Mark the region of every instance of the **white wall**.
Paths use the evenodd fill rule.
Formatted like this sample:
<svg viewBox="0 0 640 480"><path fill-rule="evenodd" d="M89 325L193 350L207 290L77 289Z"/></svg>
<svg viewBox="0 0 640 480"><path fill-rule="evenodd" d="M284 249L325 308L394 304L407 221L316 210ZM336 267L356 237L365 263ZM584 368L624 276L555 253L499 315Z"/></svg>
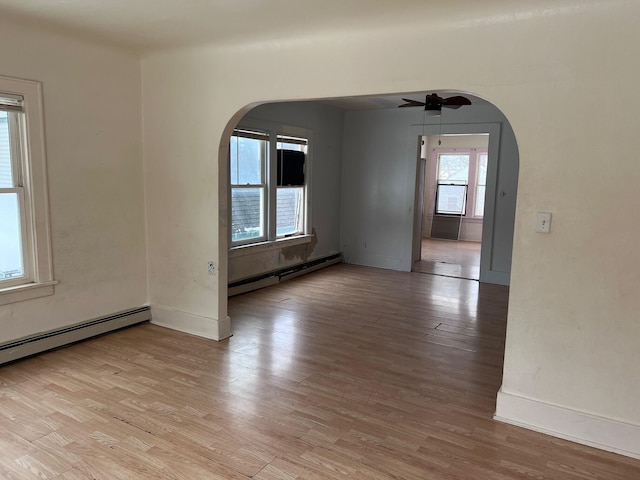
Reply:
<svg viewBox="0 0 640 480"><path fill-rule="evenodd" d="M603 419L612 430L620 424L639 432L640 364L637 359L640 330L639 311L640 259L635 253L640 232L639 210L633 208L640 171L630 139L635 137L640 98L635 94L640 77L640 64L634 48L640 41L636 21L640 12L638 2L584 2L572 9L567 3L539 10L510 11L485 17L468 15L463 10L446 19L425 11L412 14L412 26L383 21L364 30L332 31L309 37L224 48L195 48L152 55L143 60L144 145L148 212L150 287L152 301L178 312L194 314L205 325L221 326L226 320L226 215L226 187L218 180L225 177L226 149L221 143L245 106L259 101L446 89L475 93L496 105L508 117L518 141L520 165L504 376L498 415L540 429L544 420L534 408L510 409L506 407L519 399L532 399L544 408L559 405L564 411ZM534 232L535 211L552 211L553 219L549 236ZM611 447L611 437L584 429L576 437ZM220 263L219 277L207 277L206 262L210 257ZM295 58L298 65L284 76L278 58ZM640 443L626 442L626 451L638 451ZM379 191L379 195L402 197L396 192ZM559 421L555 434L568 433Z"/></svg>
<svg viewBox="0 0 640 480"><path fill-rule="evenodd" d="M47 160L54 276L59 282L52 296L0 306L0 342L6 341L49 330L146 304L147 298L141 135L141 112L140 63L136 56L68 37L7 23L0 19L0 75L41 81L43 88L45 142Z"/></svg>
<svg viewBox="0 0 640 480"><path fill-rule="evenodd" d="M338 253L340 249L339 232L343 119L342 111L333 107L313 102L289 102L260 105L249 112L240 122L262 121L308 129L312 132L310 176L309 189L311 197L311 228L315 238L309 243L292 247L262 250L247 248L243 249L243 255L229 258L228 280L231 282L284 268Z"/></svg>

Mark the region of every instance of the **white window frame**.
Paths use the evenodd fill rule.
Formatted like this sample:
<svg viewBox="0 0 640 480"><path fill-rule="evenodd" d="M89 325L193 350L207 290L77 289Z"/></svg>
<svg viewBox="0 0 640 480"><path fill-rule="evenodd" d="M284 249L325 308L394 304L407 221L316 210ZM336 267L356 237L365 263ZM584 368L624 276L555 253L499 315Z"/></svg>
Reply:
<svg viewBox="0 0 640 480"><path fill-rule="evenodd" d="M32 299L53 294L55 282L53 275L47 181L41 84L37 82L0 76L0 93L19 96L24 98L24 112L9 115L13 169L17 179L13 188L1 190L5 192L17 192L22 223L22 241L25 275L18 279L7 281L0 281L0 305Z"/></svg>
<svg viewBox="0 0 640 480"><path fill-rule="evenodd" d="M475 169L476 169L474 186L473 199L473 206L472 217L478 219L484 219L484 208L486 208L486 198L484 204L483 211L482 215L476 215L477 199L477 195L478 187L484 186L485 190L485 197L486 195L486 191L487 179L485 175L485 184L481 186L479 182L480 178L480 158L482 155L486 156L487 162L487 176L488 174L488 149L476 149L475 156Z"/></svg>
<svg viewBox="0 0 640 480"><path fill-rule="evenodd" d="M467 220L475 220L482 221L484 216L475 215L476 199L476 192L478 184L479 164L479 156L482 154L488 155L488 148L461 148L456 147L452 148L433 148L433 154L435 169L434 173L436 178L435 193L437 194L438 183L439 159L440 155L445 155L449 154L456 155L469 155L469 170L467 182L466 203L464 215L455 215ZM445 214L436 214L437 204L434 204L433 215L447 215ZM486 194L486 184L485 186L485 196Z"/></svg>
<svg viewBox="0 0 640 480"><path fill-rule="evenodd" d="M434 215L447 216L466 217L468 212L469 182L469 176L472 164L471 154L465 150L466 151L455 150L457 151L450 151L443 149L436 154L436 196L434 210ZM441 157L444 156L467 156L467 177L465 181L459 180L440 180L440 171L442 162ZM438 211L438 206L440 194L440 186L459 187L463 187L465 196L463 200L462 209L462 213L448 212L442 212Z"/></svg>
<svg viewBox="0 0 640 480"><path fill-rule="evenodd" d="M311 180L312 146L313 142L311 130L299 127L255 120L247 120L236 127L236 130L252 131L267 134L269 138L266 172L266 190L264 212L266 237L247 240L233 241L231 237L231 228L229 228L229 240L230 250L240 254L239 250L249 248L253 249L260 248L280 247L291 244L297 244L311 241ZM303 227L303 233L281 237L276 235L276 227L277 179L277 145L279 137L291 137L307 140L307 150L305 162L305 171ZM231 185L229 191L229 216L228 225L232 226Z"/></svg>
<svg viewBox="0 0 640 480"><path fill-rule="evenodd" d="M260 227L263 233L262 235L247 239L235 241L231 238L233 233L230 229L230 245L236 246L247 245L264 242L268 239L269 231L268 227L269 223L269 209L268 209L270 193L270 167L269 169L271 155L270 146L271 135L267 132L255 129L241 128L236 128L231 136L243 136L241 135L236 135L236 132L243 132L251 138L251 134L255 134L256 139L260 139L264 136L267 143L267 150L261 162L261 177L262 183L254 184L233 184L229 177L229 188L230 194L229 207L230 216L233 214L233 189L262 189L263 193L262 195L261 216L263 223ZM233 226L232 217L231 216L228 225ZM230 148L230 161L232 152ZM231 165L229 171L231 175Z"/></svg>
<svg viewBox="0 0 640 480"><path fill-rule="evenodd" d="M270 233L270 239L282 240L290 238L299 237L308 233L307 224L306 219L309 213L307 191L308 182L305 174L305 184L302 186L303 192L302 204L303 208L300 224L300 231L292 234L278 235L277 230L277 194L279 190L285 190L289 188L300 188L300 186L284 186L278 185L278 181L276 177L272 177L274 180L273 196L271 205L273 205L273 227L274 231ZM270 165L273 172L277 174L277 143L292 144L300 141L304 141L305 151L305 173L308 171L306 164L310 151L308 135L302 136L285 135L280 132L276 134L275 143L271 142L273 146L270 150L270 155L274 160Z"/></svg>

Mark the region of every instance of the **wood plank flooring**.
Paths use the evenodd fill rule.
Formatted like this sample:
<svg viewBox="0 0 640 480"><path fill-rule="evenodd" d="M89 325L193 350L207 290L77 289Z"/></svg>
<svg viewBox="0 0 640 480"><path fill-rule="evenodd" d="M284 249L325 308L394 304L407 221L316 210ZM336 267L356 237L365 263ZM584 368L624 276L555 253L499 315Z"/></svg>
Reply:
<svg viewBox="0 0 640 480"><path fill-rule="evenodd" d="M8 479L285 479L414 479L437 480L487 479L628 480L640 478L640 462L492 421L496 395L501 379L508 289L467 280L339 265L276 286L230 299L234 337L220 343L145 324L0 367L0 479Z"/></svg>
<svg viewBox="0 0 640 480"><path fill-rule="evenodd" d="M421 248L421 259L413 264L413 271L418 272L466 279L479 280L480 271L481 243L477 242L456 241L436 239L423 238Z"/></svg>

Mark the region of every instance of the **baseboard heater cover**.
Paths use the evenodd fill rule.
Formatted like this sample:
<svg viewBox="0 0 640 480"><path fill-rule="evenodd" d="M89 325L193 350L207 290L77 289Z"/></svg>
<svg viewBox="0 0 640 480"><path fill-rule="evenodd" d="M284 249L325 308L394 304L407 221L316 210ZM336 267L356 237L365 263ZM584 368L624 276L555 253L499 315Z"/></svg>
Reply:
<svg viewBox="0 0 640 480"><path fill-rule="evenodd" d="M151 313L149 305L137 308L119 312L111 315L94 319L58 329L45 332L0 344L0 365L9 362L13 361L67 345L128 326L151 320Z"/></svg>
<svg viewBox="0 0 640 480"><path fill-rule="evenodd" d="M233 296L262 288L279 283L285 280L294 278L334 264L342 262L342 254L338 253L330 256L325 257L269 273L229 283L228 288L228 296Z"/></svg>

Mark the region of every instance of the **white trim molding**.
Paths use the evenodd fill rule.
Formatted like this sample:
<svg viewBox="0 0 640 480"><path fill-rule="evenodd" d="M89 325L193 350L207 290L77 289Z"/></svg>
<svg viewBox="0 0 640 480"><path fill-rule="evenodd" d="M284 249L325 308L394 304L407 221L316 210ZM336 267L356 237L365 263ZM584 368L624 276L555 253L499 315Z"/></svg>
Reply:
<svg viewBox="0 0 640 480"><path fill-rule="evenodd" d="M535 400L505 392L501 389L498 393L496 407L495 420L547 434L556 437L634 458L640 459L640 425L631 424Z"/></svg>
<svg viewBox="0 0 640 480"><path fill-rule="evenodd" d="M160 326L202 337L219 341L231 337L230 318L218 319L197 315L168 307L157 305L151 305L152 318L151 323Z"/></svg>
<svg viewBox="0 0 640 480"><path fill-rule="evenodd" d="M0 291L0 305L5 305L21 301L29 300L54 294L54 286L59 282L55 281L49 281L51 282L30 283L2 289Z"/></svg>
<svg viewBox="0 0 640 480"><path fill-rule="evenodd" d="M0 287L0 305L32 299L53 294L55 282L53 275L53 268L48 198L42 91L40 82L0 76L0 93L18 95L24 97L24 117L15 125L23 140L19 141L21 154L16 157L20 159L16 167L21 179L18 186L23 193L23 203L20 207L23 227L23 262L28 275L18 284L11 283L5 287ZM11 288L17 286L21 288Z"/></svg>
<svg viewBox="0 0 640 480"><path fill-rule="evenodd" d="M272 241L236 246L229 249L228 258L234 258L249 255L257 254L273 250L302 244L311 243L315 235L313 234L306 234L302 235L297 235L292 237L282 238Z"/></svg>

